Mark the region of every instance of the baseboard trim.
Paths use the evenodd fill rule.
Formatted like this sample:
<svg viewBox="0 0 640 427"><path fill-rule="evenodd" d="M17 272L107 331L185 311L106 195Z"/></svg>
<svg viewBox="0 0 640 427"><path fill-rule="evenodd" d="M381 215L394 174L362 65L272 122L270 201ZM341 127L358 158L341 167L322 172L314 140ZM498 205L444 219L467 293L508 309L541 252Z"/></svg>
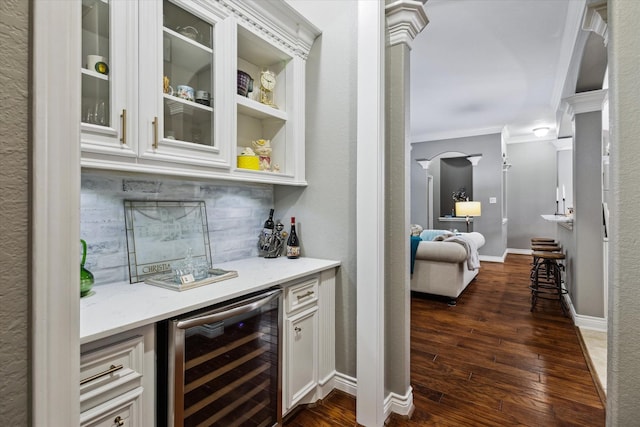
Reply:
<svg viewBox="0 0 640 427"><path fill-rule="evenodd" d="M335 388L348 394L356 397L357 393L357 379L338 372L336 372L334 378Z"/></svg>
<svg viewBox="0 0 640 427"><path fill-rule="evenodd" d="M392 392L387 395L384 402L384 416L386 420L392 413L397 414L402 417L410 418L415 408L413 401L412 387L410 386L404 396Z"/></svg>
<svg viewBox="0 0 640 427"><path fill-rule="evenodd" d="M603 318L588 316L580 315L575 313L572 305L571 307L575 326L581 328L594 330L602 332L607 332L607 319Z"/></svg>
<svg viewBox="0 0 640 427"><path fill-rule="evenodd" d="M531 255L532 252L531 249L525 249L511 248L507 248L507 252L511 254L527 255Z"/></svg>
<svg viewBox="0 0 640 427"><path fill-rule="evenodd" d="M503 256L495 256L483 255L479 255L479 259L480 261L491 262L500 263L504 263L506 256L506 251L504 255L503 253Z"/></svg>
<svg viewBox="0 0 640 427"><path fill-rule="evenodd" d="M413 391L410 385L405 395L400 395L396 393L389 393L384 400L384 416L386 420L392 413L398 414L400 416L410 418L415 408L413 401ZM341 373L335 372L333 379L333 383L336 389L355 397L357 396L357 379Z"/></svg>

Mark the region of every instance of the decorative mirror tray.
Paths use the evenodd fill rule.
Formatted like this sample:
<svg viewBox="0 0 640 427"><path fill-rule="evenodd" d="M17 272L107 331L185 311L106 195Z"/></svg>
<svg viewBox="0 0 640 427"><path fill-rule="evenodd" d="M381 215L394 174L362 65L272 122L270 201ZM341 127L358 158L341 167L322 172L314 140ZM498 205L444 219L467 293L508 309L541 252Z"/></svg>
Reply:
<svg viewBox="0 0 640 427"><path fill-rule="evenodd" d="M180 291L237 276L237 272L211 268L212 262L205 201L141 201L125 200L124 204L130 279L130 283L143 282Z"/></svg>

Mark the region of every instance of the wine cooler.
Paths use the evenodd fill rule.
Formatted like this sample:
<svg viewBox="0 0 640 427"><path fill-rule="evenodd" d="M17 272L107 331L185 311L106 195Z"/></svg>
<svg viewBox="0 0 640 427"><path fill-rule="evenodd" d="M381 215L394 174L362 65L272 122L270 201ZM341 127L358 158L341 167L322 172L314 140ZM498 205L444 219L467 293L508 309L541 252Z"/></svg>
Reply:
<svg viewBox="0 0 640 427"><path fill-rule="evenodd" d="M176 427L189 426L273 426L281 424L281 318L280 313L282 301L280 288L249 296L165 322L167 355L166 365L167 391L167 425Z"/></svg>

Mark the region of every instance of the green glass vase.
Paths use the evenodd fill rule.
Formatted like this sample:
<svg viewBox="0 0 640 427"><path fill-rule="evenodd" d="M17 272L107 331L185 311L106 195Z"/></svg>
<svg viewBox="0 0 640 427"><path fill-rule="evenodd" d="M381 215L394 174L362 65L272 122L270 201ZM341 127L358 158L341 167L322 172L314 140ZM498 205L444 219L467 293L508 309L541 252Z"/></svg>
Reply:
<svg viewBox="0 0 640 427"><path fill-rule="evenodd" d="M85 261L86 259L87 245L85 241L81 239L82 248L83 248L81 261L80 266L80 296L83 297L89 294L92 288L94 281L94 277L91 272L84 268Z"/></svg>

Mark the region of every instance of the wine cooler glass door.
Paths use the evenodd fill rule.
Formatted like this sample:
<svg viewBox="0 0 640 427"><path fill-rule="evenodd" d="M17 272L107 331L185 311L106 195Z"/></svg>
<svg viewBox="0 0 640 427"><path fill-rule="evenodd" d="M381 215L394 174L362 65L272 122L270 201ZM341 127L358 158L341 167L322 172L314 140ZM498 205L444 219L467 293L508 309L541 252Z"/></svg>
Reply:
<svg viewBox="0 0 640 427"><path fill-rule="evenodd" d="M172 412L173 426L217 426L248 425L275 426L281 421L280 339L280 319L281 291L277 289L206 311L198 315L172 321L170 338L173 364L174 382Z"/></svg>

